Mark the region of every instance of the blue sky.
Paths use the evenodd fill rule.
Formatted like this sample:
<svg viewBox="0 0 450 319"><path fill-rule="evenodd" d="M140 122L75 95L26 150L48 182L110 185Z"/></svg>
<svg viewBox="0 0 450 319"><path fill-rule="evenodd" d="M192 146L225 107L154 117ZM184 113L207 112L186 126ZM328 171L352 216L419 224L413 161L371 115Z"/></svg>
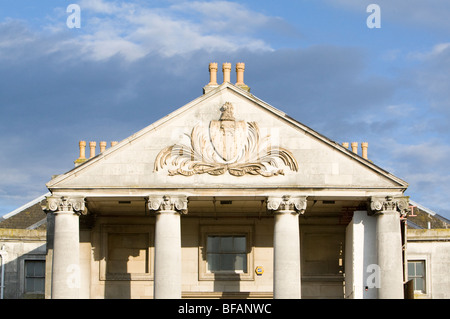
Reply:
<svg viewBox="0 0 450 319"><path fill-rule="evenodd" d="M1 0L0 5L0 170L0 216L45 193L45 184L52 176L70 170L78 154L78 140L122 140L200 95L208 79L208 62L246 62L245 81L255 95L337 142L368 141L369 158L376 164L408 182L410 186L406 193L414 200L450 219L450 209L444 200L450 192L450 18L450 2L441 0L378 0L216 1L119 1L95 0L69 1ZM66 7L77 3L81 10L81 28L68 28ZM368 28L366 21L371 13L366 11L368 4L377 4L380 9L381 28Z"/></svg>

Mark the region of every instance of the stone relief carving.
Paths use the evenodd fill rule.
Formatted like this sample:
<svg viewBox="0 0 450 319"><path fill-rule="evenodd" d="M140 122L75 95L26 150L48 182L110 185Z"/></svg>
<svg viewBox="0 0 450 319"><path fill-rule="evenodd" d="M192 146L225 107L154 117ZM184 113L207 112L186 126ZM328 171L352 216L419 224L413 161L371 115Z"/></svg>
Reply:
<svg viewBox="0 0 450 319"><path fill-rule="evenodd" d="M178 175L189 176L197 174L221 175L227 172L232 176L259 175L267 177L279 175L284 175L284 165L292 171L298 171L298 164L292 153L286 149L275 145L271 145L270 135L261 138L259 128L256 122L236 121L234 107L229 101L222 106L220 119L211 121L209 127L201 125L196 125L189 136L190 144L175 144L164 149L157 155L155 162L155 172L168 165L168 172L170 176Z"/></svg>

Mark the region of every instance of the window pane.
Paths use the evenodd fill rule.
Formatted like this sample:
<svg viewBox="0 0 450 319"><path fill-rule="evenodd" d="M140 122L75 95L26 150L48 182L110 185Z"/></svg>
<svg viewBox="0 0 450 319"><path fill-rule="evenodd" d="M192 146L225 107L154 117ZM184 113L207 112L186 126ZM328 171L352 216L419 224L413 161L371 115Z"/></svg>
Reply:
<svg viewBox="0 0 450 319"><path fill-rule="evenodd" d="M208 236L207 241L207 251L210 252L219 252L220 246L220 237L212 236Z"/></svg>
<svg viewBox="0 0 450 319"><path fill-rule="evenodd" d="M223 254L221 257L221 270L228 271L234 271L235 269L235 255L233 254Z"/></svg>
<svg viewBox="0 0 450 319"><path fill-rule="evenodd" d="M34 263L34 275L38 277L44 277L45 275L45 262L41 261L39 261Z"/></svg>
<svg viewBox="0 0 450 319"><path fill-rule="evenodd" d="M44 279L38 278L36 278L34 282L34 292L45 292L44 287Z"/></svg>
<svg viewBox="0 0 450 319"><path fill-rule="evenodd" d="M234 243L235 251L238 252L246 252L246 237L242 236L238 237L235 237L234 239Z"/></svg>
<svg viewBox="0 0 450 319"><path fill-rule="evenodd" d="M423 278L415 278L415 290L420 291L424 291L424 282Z"/></svg>
<svg viewBox="0 0 450 319"><path fill-rule="evenodd" d="M26 278L25 284L25 288L26 292L33 292L34 290L34 278Z"/></svg>
<svg viewBox="0 0 450 319"><path fill-rule="evenodd" d="M212 271L211 272L215 271L220 270L220 255L218 254L207 254L207 259L208 271Z"/></svg>
<svg viewBox="0 0 450 319"><path fill-rule="evenodd" d="M424 274L423 263L421 262L417 262L415 263L416 267L416 276L423 276Z"/></svg>
<svg viewBox="0 0 450 319"><path fill-rule="evenodd" d="M235 257L235 270L238 271L247 272L247 261L246 254L237 254Z"/></svg>
<svg viewBox="0 0 450 319"><path fill-rule="evenodd" d="M410 276L414 276L415 274L415 269L414 264L416 263L412 262L408 262L408 275Z"/></svg>
<svg viewBox="0 0 450 319"><path fill-rule="evenodd" d="M30 277L34 276L34 264L32 262L28 261L26 261L26 276L32 276Z"/></svg>
<svg viewBox="0 0 450 319"><path fill-rule="evenodd" d="M221 244L221 251L224 252L230 252L234 251L233 248L233 237L229 236L230 237L222 237Z"/></svg>

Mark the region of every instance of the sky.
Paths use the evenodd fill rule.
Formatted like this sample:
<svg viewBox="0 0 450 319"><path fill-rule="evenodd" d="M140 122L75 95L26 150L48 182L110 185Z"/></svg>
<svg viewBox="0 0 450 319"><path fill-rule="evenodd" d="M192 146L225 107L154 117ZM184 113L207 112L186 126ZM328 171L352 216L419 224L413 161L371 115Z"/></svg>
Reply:
<svg viewBox="0 0 450 319"><path fill-rule="evenodd" d="M444 200L450 192L450 2L442 0L394 0L198 1L18 0L1 0L0 8L0 217L47 192L45 185L52 177L72 169L79 154L78 141L120 141L201 95L203 86L209 82L208 62L246 62L245 81L254 95L336 142L369 142L368 157L377 165L409 183L406 194L415 201L450 220L450 208Z"/></svg>

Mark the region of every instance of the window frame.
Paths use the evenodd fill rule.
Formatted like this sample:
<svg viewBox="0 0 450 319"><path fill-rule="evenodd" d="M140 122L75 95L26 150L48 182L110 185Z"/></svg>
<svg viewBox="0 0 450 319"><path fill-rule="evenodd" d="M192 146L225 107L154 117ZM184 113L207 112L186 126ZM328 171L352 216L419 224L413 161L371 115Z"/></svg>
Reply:
<svg viewBox="0 0 450 319"><path fill-rule="evenodd" d="M424 299L431 298L432 294L431 275L432 270L431 269L431 254L415 253L408 253L407 260L407 264L406 268L408 272L408 263L414 261L423 261L425 269L424 268L425 274L425 292L421 292L416 290L414 290L414 294L415 298L422 299ZM410 280L409 277L409 271L407 275L408 280Z"/></svg>
<svg viewBox="0 0 450 319"><path fill-rule="evenodd" d="M24 273L23 271L24 277L24 283L23 287L25 295L26 294L32 294L36 295L45 294L45 281L46 275L45 277L46 267L45 260L40 258L25 258L24 261ZM30 276L27 274L28 266L32 263L37 263L37 262L42 264L43 266L43 275L41 276ZM29 291L27 288L27 279L30 279L28 278L41 279L43 282L43 290L41 291L35 291L37 290Z"/></svg>
<svg viewBox="0 0 450 319"><path fill-rule="evenodd" d="M427 293L427 272L426 261L423 259L410 259L412 260L408 260L408 280L413 280L414 292L416 294L426 295ZM423 265L423 274L421 275L415 275L417 274L412 275L409 271L409 267L411 263L415 264L419 264ZM415 289L416 283L416 278L421 278L423 281L423 290L419 290Z"/></svg>
<svg viewBox="0 0 450 319"><path fill-rule="evenodd" d="M48 276L47 269L46 255L44 254L25 254L19 258L19 271L20 293L25 296L27 295L40 298L44 298L45 294L46 287L48 283L47 276ZM26 292L26 261L40 261L44 263L44 292Z"/></svg>
<svg viewBox="0 0 450 319"><path fill-rule="evenodd" d="M252 225L204 225L200 227L199 254L199 281L206 281L223 280L228 281L250 281L254 280L254 259L253 236L254 233ZM209 236L245 236L246 240L246 258L247 268L246 272L221 270L212 272L208 270L207 255L207 240Z"/></svg>

